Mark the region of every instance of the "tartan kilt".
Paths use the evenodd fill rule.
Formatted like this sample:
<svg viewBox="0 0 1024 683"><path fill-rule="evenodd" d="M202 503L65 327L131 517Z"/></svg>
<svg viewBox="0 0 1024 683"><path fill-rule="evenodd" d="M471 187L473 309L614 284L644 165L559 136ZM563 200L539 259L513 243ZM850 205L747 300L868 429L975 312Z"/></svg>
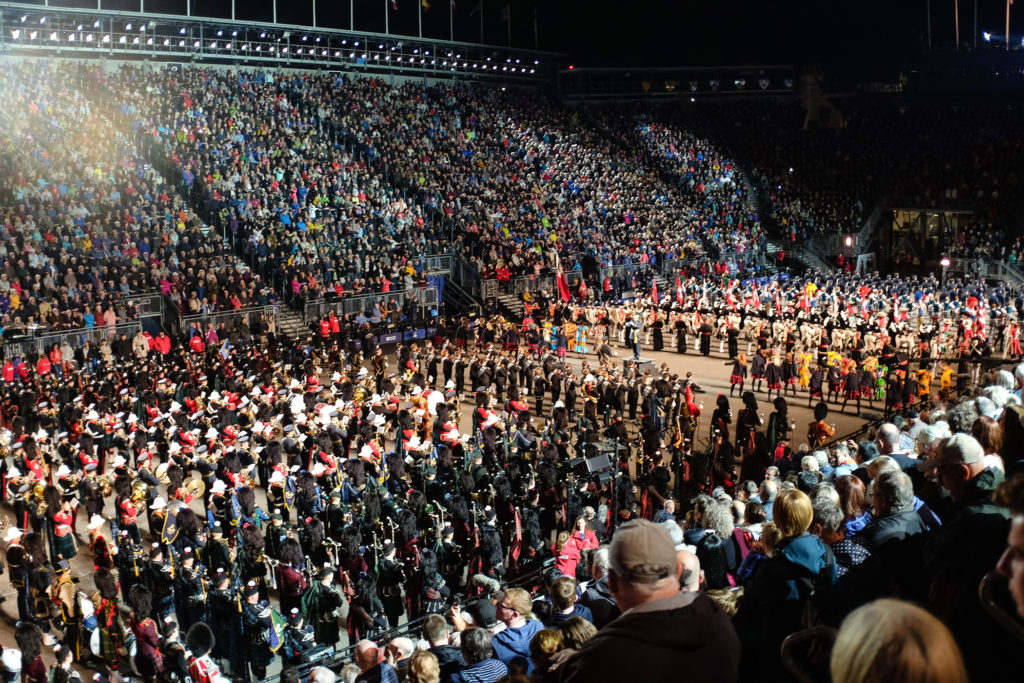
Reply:
<svg viewBox="0 0 1024 683"><path fill-rule="evenodd" d="M750 377L754 380L760 380L764 378L764 374L762 373L752 373Z"/></svg>
<svg viewBox="0 0 1024 683"><path fill-rule="evenodd" d="M769 381L768 386L769 390L781 390L782 383L778 381Z"/></svg>
<svg viewBox="0 0 1024 683"><path fill-rule="evenodd" d="M743 377L740 375L732 374L730 377L730 385L743 385Z"/></svg>
<svg viewBox="0 0 1024 683"><path fill-rule="evenodd" d="M538 344L534 343L527 344L530 351L536 353L538 350Z"/></svg>
<svg viewBox="0 0 1024 683"><path fill-rule="evenodd" d="M851 400L858 399L862 394L862 390L856 389L858 390L846 390L845 395L846 399Z"/></svg>
<svg viewBox="0 0 1024 683"><path fill-rule="evenodd" d="M514 342L504 342L504 349L507 351L515 351L518 347L518 343Z"/></svg>
<svg viewBox="0 0 1024 683"><path fill-rule="evenodd" d="M567 348L565 347L558 347L557 350L557 356L564 359L566 357L567 353Z"/></svg>
<svg viewBox="0 0 1024 683"><path fill-rule="evenodd" d="M869 386L867 387L862 387L860 393L863 398L873 398L874 394L874 388Z"/></svg>
<svg viewBox="0 0 1024 683"><path fill-rule="evenodd" d="M797 382L797 378L795 377L791 377L786 380L786 384L789 386L795 386Z"/></svg>
<svg viewBox="0 0 1024 683"><path fill-rule="evenodd" d="M443 343L445 338L441 335L434 335L433 337L433 341L434 345L440 347Z"/></svg>
<svg viewBox="0 0 1024 683"><path fill-rule="evenodd" d="M829 382L829 393L839 393L841 390L841 383L837 382Z"/></svg>
<svg viewBox="0 0 1024 683"><path fill-rule="evenodd" d="M809 397L823 397L822 388L809 388Z"/></svg>
<svg viewBox="0 0 1024 683"><path fill-rule="evenodd" d="M465 348L466 346L466 339L464 338L456 338L455 343L456 343L456 347L461 348Z"/></svg>

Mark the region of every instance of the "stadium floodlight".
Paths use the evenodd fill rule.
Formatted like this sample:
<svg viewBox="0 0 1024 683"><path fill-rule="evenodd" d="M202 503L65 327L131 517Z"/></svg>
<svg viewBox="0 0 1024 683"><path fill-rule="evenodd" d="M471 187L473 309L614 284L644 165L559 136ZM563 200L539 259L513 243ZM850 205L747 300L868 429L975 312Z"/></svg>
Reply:
<svg viewBox="0 0 1024 683"><path fill-rule="evenodd" d="M211 49L215 49L217 46L217 42L215 41L211 41L209 46Z"/></svg>
<svg viewBox="0 0 1024 683"><path fill-rule="evenodd" d="M29 36L31 40L35 40L36 39L38 35L38 31L31 31L29 35Z"/></svg>
<svg viewBox="0 0 1024 683"><path fill-rule="evenodd" d="M355 57L355 52L350 52L349 54L349 58L352 59L356 58Z"/></svg>
<svg viewBox="0 0 1024 683"><path fill-rule="evenodd" d="M328 51L327 49L323 49L321 52L321 56L326 56L328 55Z"/></svg>
<svg viewBox="0 0 1024 683"><path fill-rule="evenodd" d="M52 32L49 37L51 41L57 41L58 39L58 35L56 31Z"/></svg>
<svg viewBox="0 0 1024 683"><path fill-rule="evenodd" d="M308 35L303 35L301 39L303 40L301 41L307 41L308 39Z"/></svg>
<svg viewBox="0 0 1024 683"><path fill-rule="evenodd" d="M260 38L266 38L266 33L261 31Z"/></svg>
<svg viewBox="0 0 1024 683"><path fill-rule="evenodd" d="M219 37L223 36L223 30L218 30L217 32L217 36Z"/></svg>
<svg viewBox="0 0 1024 683"><path fill-rule="evenodd" d="M125 26L125 30L131 30L133 25L131 22L128 22Z"/></svg>
<svg viewBox="0 0 1024 683"><path fill-rule="evenodd" d="M96 20L93 25L94 28L99 28L101 24L100 20Z"/></svg>
<svg viewBox="0 0 1024 683"><path fill-rule="evenodd" d="M531 69L530 72L532 74L536 73L535 72L535 69Z"/></svg>
<svg viewBox="0 0 1024 683"><path fill-rule="evenodd" d="M341 53L340 51L335 51L334 56L335 57L340 59Z"/></svg>
<svg viewBox="0 0 1024 683"><path fill-rule="evenodd" d="M238 33L238 31L237 30L233 30L231 35L233 36L231 37L237 37Z"/></svg>
<svg viewBox="0 0 1024 683"><path fill-rule="evenodd" d="M360 43L361 42L357 41L354 43L354 47L359 47Z"/></svg>
<svg viewBox="0 0 1024 683"><path fill-rule="evenodd" d="M25 23L28 15L22 15L20 18L20 23Z"/></svg>
<svg viewBox="0 0 1024 683"><path fill-rule="evenodd" d="M992 34L988 32L983 32L983 39L987 42L991 42Z"/></svg>
<svg viewBox="0 0 1024 683"><path fill-rule="evenodd" d="M83 24L79 24L77 27L76 31L82 31L83 29Z"/></svg>
<svg viewBox="0 0 1024 683"><path fill-rule="evenodd" d="M123 35L119 38L119 43L124 44L128 43L127 42L127 37Z"/></svg>
<svg viewBox="0 0 1024 683"><path fill-rule="evenodd" d="M111 36L109 34L105 34L102 39L103 44L104 43L109 43L110 41Z"/></svg>
<svg viewBox="0 0 1024 683"><path fill-rule="evenodd" d="M255 49L256 52L260 52L262 50L262 46L258 45L257 45Z"/></svg>
<svg viewBox="0 0 1024 683"><path fill-rule="evenodd" d="M186 44L186 41L184 40L180 40L178 44L178 46L184 48Z"/></svg>
<svg viewBox="0 0 1024 683"><path fill-rule="evenodd" d="M419 48L417 48L413 50L414 54L419 54Z"/></svg>
<svg viewBox="0 0 1024 683"><path fill-rule="evenodd" d="M186 33L186 27L181 27L178 34L183 35Z"/></svg>
<svg viewBox="0 0 1024 683"><path fill-rule="evenodd" d="M88 34L87 34L85 39L87 43L88 42L92 42L93 40L93 35L94 34L90 33Z"/></svg>
<svg viewBox="0 0 1024 683"><path fill-rule="evenodd" d="M45 23L47 18L46 16L42 16L39 21L40 25L41 25Z"/></svg>
<svg viewBox="0 0 1024 683"><path fill-rule="evenodd" d="M225 49L229 49L229 50L233 48L233 43L232 41L228 41L225 46Z"/></svg>
<svg viewBox="0 0 1024 683"><path fill-rule="evenodd" d="M281 49L281 53L287 53L289 49L287 46Z"/></svg>
<svg viewBox="0 0 1024 683"><path fill-rule="evenodd" d="M140 42L140 40L138 36L135 36L132 41L134 45L138 45Z"/></svg>
<svg viewBox="0 0 1024 683"><path fill-rule="evenodd" d="M20 36L21 31L19 30L21 29L15 29L10 31L13 39L17 40Z"/></svg>
<svg viewBox="0 0 1024 683"><path fill-rule="evenodd" d="M365 60L367 58L367 54L366 53L362 53L361 58Z"/></svg>
<svg viewBox="0 0 1024 683"><path fill-rule="evenodd" d="M193 47L198 49L200 46L200 41L198 40L196 40L193 45Z"/></svg>
<svg viewBox="0 0 1024 683"><path fill-rule="evenodd" d="M247 50L249 49L249 45L247 43L242 45L241 50Z"/></svg>
<svg viewBox="0 0 1024 683"><path fill-rule="evenodd" d="M165 38L163 42L163 46L168 47L170 44L170 39Z"/></svg>
<svg viewBox="0 0 1024 683"><path fill-rule="evenodd" d="M317 36L315 39L315 42L321 42L321 36Z"/></svg>
<svg viewBox="0 0 1024 683"><path fill-rule="evenodd" d="M154 43L154 39L153 37L149 37L146 42L147 45L153 45Z"/></svg>
<svg viewBox="0 0 1024 683"><path fill-rule="evenodd" d="M148 24L143 24L139 29L140 32L145 32L148 26Z"/></svg>

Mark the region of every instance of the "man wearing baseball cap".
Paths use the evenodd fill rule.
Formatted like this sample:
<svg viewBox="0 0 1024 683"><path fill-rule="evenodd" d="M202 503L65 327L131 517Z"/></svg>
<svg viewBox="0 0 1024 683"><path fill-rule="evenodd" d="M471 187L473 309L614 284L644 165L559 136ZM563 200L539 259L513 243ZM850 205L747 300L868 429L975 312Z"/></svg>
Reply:
<svg viewBox="0 0 1024 683"><path fill-rule="evenodd" d="M736 681L740 649L739 640L728 616L701 592L680 592L680 578L683 568L668 532L663 526L641 519L628 522L616 532L610 549L609 588L623 615L612 621L564 664L562 683L620 681L635 677L642 671L645 683L676 681L682 676L688 681Z"/></svg>
<svg viewBox="0 0 1024 683"><path fill-rule="evenodd" d="M995 566L1004 548L1009 526L1008 511L994 503L992 494L1005 477L998 469L985 467L983 447L969 434L957 433L943 443L936 456L922 463L921 468L934 475L938 484L949 492L952 506L943 516L943 524L924 545L923 556L925 575L930 582L929 594L932 598L933 611L951 630L961 649L971 680L988 680L997 675L1001 663L992 657L992 653L1008 650L999 649L998 643L1010 648L1010 642L1006 635L984 611L978 596L978 585L983 576Z"/></svg>

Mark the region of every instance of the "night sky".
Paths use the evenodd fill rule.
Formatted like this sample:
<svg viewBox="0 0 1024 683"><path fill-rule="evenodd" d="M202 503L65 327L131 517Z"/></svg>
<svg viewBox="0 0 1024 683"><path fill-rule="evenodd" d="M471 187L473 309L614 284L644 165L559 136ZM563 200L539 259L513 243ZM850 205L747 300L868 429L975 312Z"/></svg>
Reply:
<svg viewBox="0 0 1024 683"><path fill-rule="evenodd" d="M919 54L926 43L926 0L700 0L649 1L639 0L457 0L450 15L450 0L429 0L432 8L422 13L425 37L448 38L451 27L456 41L481 42L481 14L484 43L534 48L565 53L576 66L700 66L734 64L790 64L823 63L870 70L880 65L893 65ZM387 12L390 32L415 36L419 30L419 0L395 0L398 10L392 9L390 0L278 0L278 22L311 25L316 1L318 25L349 29L351 8L356 30L383 32ZM931 0L932 38L934 46L954 46L953 0ZM978 0L978 30L1003 34L1005 0ZM236 17L242 20L272 21L272 0L236 0ZM232 0L193 0L193 14L230 18ZM975 0L960 0L961 40L966 43L973 35ZM186 0L142 0L148 12L184 14ZM140 0L103 0L104 9L138 11ZM96 0L51 0L51 5L95 7ZM1024 4L1019 4L1013 26L1024 25ZM508 5L510 21L506 21L503 9Z"/></svg>

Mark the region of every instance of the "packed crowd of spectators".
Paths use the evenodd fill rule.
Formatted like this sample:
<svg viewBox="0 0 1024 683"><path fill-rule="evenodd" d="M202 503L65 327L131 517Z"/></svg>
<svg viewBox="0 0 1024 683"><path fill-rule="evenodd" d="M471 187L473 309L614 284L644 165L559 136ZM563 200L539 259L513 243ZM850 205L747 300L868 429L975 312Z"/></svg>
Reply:
<svg viewBox="0 0 1024 683"><path fill-rule="evenodd" d="M4 95L24 113L5 120L5 153L10 170L0 181L5 233L16 238L0 250L6 276L0 280L0 312L4 329L73 328L132 318L127 296L157 291L171 299L183 314L209 313L283 301L297 305L325 297L416 289L426 283L422 257L453 251L470 261L485 278L551 274L560 255L562 268L641 264L703 256L735 265L734 274L754 268L764 244L763 217L793 242L856 230L881 194L931 205L984 203L983 210L948 248L949 255L1013 259L1005 241L1018 178L1014 175L1016 110L967 109L944 113L914 109L850 111L840 129L804 126L799 109L783 106L710 107L684 112L572 111L539 93L464 85L385 84L381 80L194 68L171 70L124 66L110 72L80 63L11 61L4 64Z"/></svg>

